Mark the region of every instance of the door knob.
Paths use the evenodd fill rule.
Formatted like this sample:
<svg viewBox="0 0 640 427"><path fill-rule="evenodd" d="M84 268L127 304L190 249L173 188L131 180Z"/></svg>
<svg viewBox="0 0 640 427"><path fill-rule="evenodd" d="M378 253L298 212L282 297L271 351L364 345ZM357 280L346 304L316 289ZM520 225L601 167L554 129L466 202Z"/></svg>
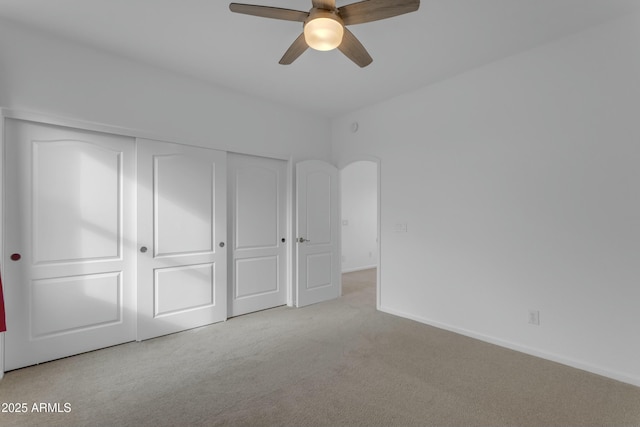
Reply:
<svg viewBox="0 0 640 427"><path fill-rule="evenodd" d="M298 240L299 243L309 242L311 241L302 237L299 237Z"/></svg>
<svg viewBox="0 0 640 427"><path fill-rule="evenodd" d="M15 253L11 255L10 258L13 261L19 261L21 259L21 255L19 253Z"/></svg>
<svg viewBox="0 0 640 427"><path fill-rule="evenodd" d="M142 253L146 253L148 249L147 248L146 246L142 246L140 249L141 254Z"/></svg>
<svg viewBox="0 0 640 427"><path fill-rule="evenodd" d="M225 245L225 243L224 242L220 242L219 245L222 249Z"/></svg>

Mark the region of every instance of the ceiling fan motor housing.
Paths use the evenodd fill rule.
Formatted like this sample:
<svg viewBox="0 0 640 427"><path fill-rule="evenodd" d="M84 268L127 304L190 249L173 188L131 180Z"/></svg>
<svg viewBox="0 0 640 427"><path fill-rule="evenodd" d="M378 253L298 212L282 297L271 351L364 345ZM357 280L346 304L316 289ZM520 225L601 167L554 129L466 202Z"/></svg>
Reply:
<svg viewBox="0 0 640 427"><path fill-rule="evenodd" d="M344 31L344 25L343 21L336 10L329 10L314 8L310 11L308 18L304 21L304 35L307 45L317 50L326 51L337 48L341 44Z"/></svg>

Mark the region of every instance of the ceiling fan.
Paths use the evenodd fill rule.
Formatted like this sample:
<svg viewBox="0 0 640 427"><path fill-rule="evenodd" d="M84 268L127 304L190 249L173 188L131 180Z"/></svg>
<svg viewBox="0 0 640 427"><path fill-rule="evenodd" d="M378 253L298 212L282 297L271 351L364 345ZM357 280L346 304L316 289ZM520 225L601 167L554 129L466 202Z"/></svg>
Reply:
<svg viewBox="0 0 640 427"><path fill-rule="evenodd" d="M303 22L303 32L293 43L278 62L283 65L291 64L295 60L310 47L317 50L326 51L337 48L360 67L365 67L373 61L366 49L346 26L370 22L392 17L415 11L419 8L420 0L366 0L336 8L336 0L312 0L312 7L309 12L266 6L235 3L231 3L229 7L232 12L283 20Z"/></svg>

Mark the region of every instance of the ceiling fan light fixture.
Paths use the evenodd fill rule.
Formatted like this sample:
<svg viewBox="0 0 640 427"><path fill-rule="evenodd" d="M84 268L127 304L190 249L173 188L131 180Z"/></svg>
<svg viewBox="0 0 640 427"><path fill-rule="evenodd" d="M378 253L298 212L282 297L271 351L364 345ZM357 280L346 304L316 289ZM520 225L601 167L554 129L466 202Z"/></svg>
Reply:
<svg viewBox="0 0 640 427"><path fill-rule="evenodd" d="M337 48L342 42L344 31L344 27L341 21L335 14L328 11L320 11L317 13L312 13L304 26L304 34L305 40L308 46L316 50L323 51L328 51Z"/></svg>
<svg viewBox="0 0 640 427"><path fill-rule="evenodd" d="M283 55L279 62L283 65L288 65L292 63L310 47L315 50L326 51L337 48L347 57L361 68L368 66L373 60L363 45L346 26L377 21L417 11L420 5L420 0L358 0L354 3L348 4L338 7L335 0L311 0L312 7L308 12L277 7L235 3L230 3L229 7L232 12L255 16L303 23L303 33L298 36Z"/></svg>

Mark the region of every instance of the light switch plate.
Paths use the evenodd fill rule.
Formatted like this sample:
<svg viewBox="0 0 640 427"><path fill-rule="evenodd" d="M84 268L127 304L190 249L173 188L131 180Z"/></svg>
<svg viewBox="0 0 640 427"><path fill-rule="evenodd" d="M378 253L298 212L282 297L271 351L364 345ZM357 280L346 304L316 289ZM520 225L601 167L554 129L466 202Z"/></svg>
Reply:
<svg viewBox="0 0 640 427"><path fill-rule="evenodd" d="M407 227L407 223L396 223L395 226L395 232L398 233L406 233L408 229Z"/></svg>

